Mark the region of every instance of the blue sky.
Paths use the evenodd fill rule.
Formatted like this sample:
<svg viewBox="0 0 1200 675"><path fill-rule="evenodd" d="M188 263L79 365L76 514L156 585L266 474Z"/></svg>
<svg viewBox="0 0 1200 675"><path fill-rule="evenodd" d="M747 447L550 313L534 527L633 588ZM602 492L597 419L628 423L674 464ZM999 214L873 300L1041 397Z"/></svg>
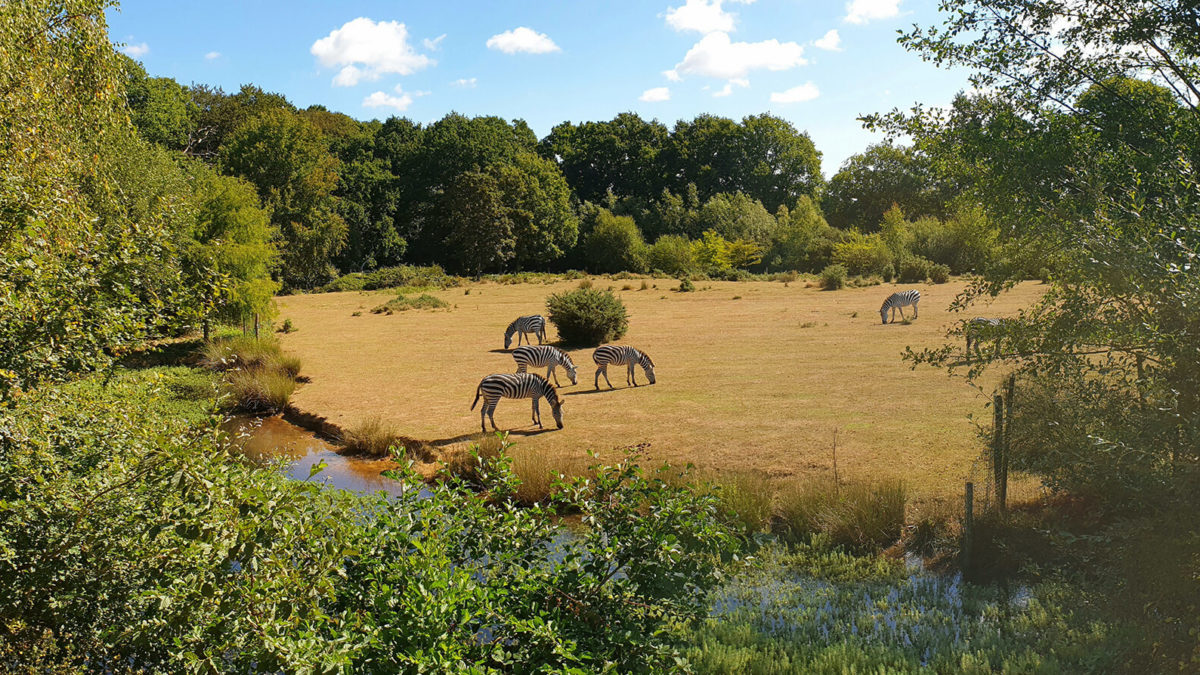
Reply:
<svg viewBox="0 0 1200 675"><path fill-rule="evenodd" d="M561 121L603 120L629 110L669 125L705 112L734 118L770 111L808 132L823 155L823 171L830 177L845 158L881 138L862 129L856 116L920 102L941 106L967 85L964 73L936 69L895 44L897 29L937 22L936 0L638 0L530 0L519 2L448 0L423 2L226 0L197 3L166 0L127 0L109 14L110 36L156 76L171 76L183 84L204 83L235 91L244 82L282 93L301 108L318 103L360 119L406 116L418 122L431 122L450 112L525 119L540 137Z"/></svg>

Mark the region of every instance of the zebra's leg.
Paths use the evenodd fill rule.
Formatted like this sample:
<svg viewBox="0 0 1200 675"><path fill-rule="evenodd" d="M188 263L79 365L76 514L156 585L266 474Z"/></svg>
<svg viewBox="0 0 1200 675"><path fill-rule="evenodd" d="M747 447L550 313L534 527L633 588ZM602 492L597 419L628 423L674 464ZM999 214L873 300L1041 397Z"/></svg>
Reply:
<svg viewBox="0 0 1200 675"><path fill-rule="evenodd" d="M635 363L629 363L627 371L627 385L631 383L634 387L638 386L636 379Z"/></svg>
<svg viewBox="0 0 1200 675"><path fill-rule="evenodd" d="M611 389L616 389L611 383L607 374L607 363L606 365L601 366L597 373L603 373L605 379ZM597 389L599 388L597 383Z"/></svg>
<svg viewBox="0 0 1200 675"><path fill-rule="evenodd" d="M555 386L560 386L558 382L554 363L548 367L547 376L546 376L548 381L553 374Z"/></svg>
<svg viewBox="0 0 1200 675"><path fill-rule="evenodd" d="M517 373L525 373L527 368L525 363L519 363L517 369Z"/></svg>
<svg viewBox="0 0 1200 675"><path fill-rule="evenodd" d="M533 423L537 424L539 428L542 428L542 425L540 421L539 398L535 396L532 400L532 419Z"/></svg>
<svg viewBox="0 0 1200 675"><path fill-rule="evenodd" d="M481 432L486 434L486 424L485 422L488 409L488 405L486 399L484 404L481 408Z"/></svg>
<svg viewBox="0 0 1200 675"><path fill-rule="evenodd" d="M903 310L903 306L900 306L896 308L900 310L899 311L901 315L902 321L906 320L905 314L904 314Z"/></svg>
<svg viewBox="0 0 1200 675"><path fill-rule="evenodd" d="M494 420L494 413L495 409L498 405L499 399L492 402L485 408L494 431L498 431L498 428Z"/></svg>
<svg viewBox="0 0 1200 675"><path fill-rule="evenodd" d="M917 319L918 317L918 303L913 303L912 307L913 309L914 314L913 319Z"/></svg>

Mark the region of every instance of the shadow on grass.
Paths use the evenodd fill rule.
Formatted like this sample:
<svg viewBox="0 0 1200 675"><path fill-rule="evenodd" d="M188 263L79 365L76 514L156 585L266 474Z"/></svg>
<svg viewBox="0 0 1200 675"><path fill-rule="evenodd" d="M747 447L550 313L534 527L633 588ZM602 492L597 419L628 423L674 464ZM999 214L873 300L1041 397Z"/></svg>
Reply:
<svg viewBox="0 0 1200 675"><path fill-rule="evenodd" d="M601 388L601 389L580 390L578 391L566 392L561 395L565 396L569 396L588 395L605 393L612 391L616 391L616 389ZM628 389L633 387L624 387Z"/></svg>
<svg viewBox="0 0 1200 675"><path fill-rule="evenodd" d="M181 338L183 339L165 340L134 351L121 357L118 362L121 366L131 369L138 369L162 366L187 365L195 365L197 351L204 342L199 338Z"/></svg>

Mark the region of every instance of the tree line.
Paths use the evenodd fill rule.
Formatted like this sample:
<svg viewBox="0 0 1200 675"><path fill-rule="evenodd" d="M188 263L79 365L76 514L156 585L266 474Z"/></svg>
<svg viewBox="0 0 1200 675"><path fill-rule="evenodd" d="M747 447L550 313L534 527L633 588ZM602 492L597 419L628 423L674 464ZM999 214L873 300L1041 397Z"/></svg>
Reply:
<svg viewBox="0 0 1200 675"><path fill-rule="evenodd" d="M426 126L401 117L363 122L320 106L298 109L281 96L247 84L234 94L203 85L183 86L169 78L150 77L138 63L125 58L124 69L130 117L144 140L194 158L254 185L276 231L280 258L274 274L286 289L305 289L322 285L341 273L362 272L403 263L436 264L463 274L534 270L721 272L733 269L817 271L832 259L819 251L843 240L854 227L868 233L878 229L885 211L897 205L910 217L937 217L947 214L949 194L935 189L925 157L905 148L881 143L854 158L828 183L821 174L820 155L809 136L781 118L764 114L733 120L706 114L668 126L625 112L608 121L559 124L542 140L522 121L450 114ZM819 239L814 252L797 251L797 242Z"/></svg>

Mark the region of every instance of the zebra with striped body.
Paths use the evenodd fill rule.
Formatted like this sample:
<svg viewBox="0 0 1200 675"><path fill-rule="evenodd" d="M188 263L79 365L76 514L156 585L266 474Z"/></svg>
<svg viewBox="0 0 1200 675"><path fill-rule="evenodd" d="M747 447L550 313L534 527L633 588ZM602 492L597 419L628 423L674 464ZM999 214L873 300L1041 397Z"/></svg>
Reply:
<svg viewBox="0 0 1200 675"><path fill-rule="evenodd" d="M920 300L920 290L912 289L913 290L901 291L891 294L885 301L881 307L880 312L883 325L889 323L889 319L888 312L891 311L891 317L894 323L894 315L896 310L900 311L902 321L906 318L903 312L903 307L907 306L911 306L913 310L913 319L917 318L917 307Z"/></svg>
<svg viewBox="0 0 1200 675"><path fill-rule="evenodd" d="M562 401L553 386L542 376L532 373L491 374L482 380L477 388L476 396L471 407L473 411L481 396L485 399L481 411L481 430L486 433L485 417L490 420L494 430L499 431L494 421L494 411L501 398L521 399L532 398L532 421L542 428L539 407L539 399L544 397L551 407L558 429L563 429Z"/></svg>
<svg viewBox="0 0 1200 675"><path fill-rule="evenodd" d="M545 319L540 315L529 315L519 317L508 325L505 334L505 341L504 348L509 350L514 333L518 334L518 345L522 344L520 339L525 338L525 341L531 344L531 340L527 336L527 334L534 334L538 337L540 346L545 338Z"/></svg>
<svg viewBox="0 0 1200 675"><path fill-rule="evenodd" d="M559 385L556 372L556 366L561 366L566 370L572 385L577 384L577 369L570 356L558 348L547 345L528 345L516 348L511 354L518 365L517 372L524 373L530 367L548 367L546 378L554 377L555 386Z"/></svg>
<svg viewBox="0 0 1200 675"><path fill-rule="evenodd" d="M966 322L964 329L966 344L966 353L968 361L972 358L972 345L974 342L975 350L978 353L980 340L986 339L994 334L994 329L1000 326L1004 323L1004 319L979 317L973 318Z"/></svg>
<svg viewBox="0 0 1200 675"><path fill-rule="evenodd" d="M617 345L606 345L597 348L593 353L592 358L598 366L595 377L595 389L599 389L598 379L602 372L611 389L614 388L607 374L607 367L611 364L627 366L627 385L631 383L636 387L635 365L641 365L650 384L656 383L653 362L648 355L631 346Z"/></svg>

